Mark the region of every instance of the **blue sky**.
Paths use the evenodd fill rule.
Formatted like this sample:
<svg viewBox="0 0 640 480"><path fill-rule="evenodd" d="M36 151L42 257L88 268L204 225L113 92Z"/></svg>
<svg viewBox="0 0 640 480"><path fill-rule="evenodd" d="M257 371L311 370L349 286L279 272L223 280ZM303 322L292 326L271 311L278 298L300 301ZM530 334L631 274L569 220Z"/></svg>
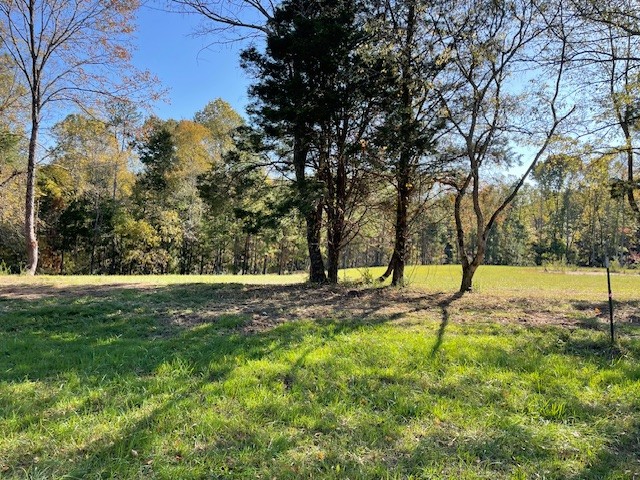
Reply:
<svg viewBox="0 0 640 480"><path fill-rule="evenodd" d="M134 53L134 63L138 68L148 70L157 76L164 87L168 89L167 98L171 103L161 102L156 103L155 113L162 118L191 119L196 111L200 110L210 101L219 97L230 103L239 113L244 114L244 108L248 102L246 92L249 82L239 65L239 52L243 46L236 44L215 44L208 48L204 48L215 39L192 36L201 21L198 17L175 14L144 6L139 11L136 38L137 49Z"/></svg>

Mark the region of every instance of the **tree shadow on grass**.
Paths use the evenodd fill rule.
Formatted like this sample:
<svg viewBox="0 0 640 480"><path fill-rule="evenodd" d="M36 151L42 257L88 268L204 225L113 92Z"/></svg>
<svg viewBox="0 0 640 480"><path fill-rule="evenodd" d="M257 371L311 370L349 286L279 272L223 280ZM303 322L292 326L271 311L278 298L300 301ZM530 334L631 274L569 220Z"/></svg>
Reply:
<svg viewBox="0 0 640 480"><path fill-rule="evenodd" d="M608 478L628 478L634 480L640 477L640 458L637 453L640 452L640 422L637 418L632 420L622 429L611 436L609 443L599 450L594 459L589 462L589 465L570 477L571 479L598 480ZM612 477L612 471L620 472L618 477Z"/></svg>
<svg viewBox="0 0 640 480"><path fill-rule="evenodd" d="M386 344L365 344L377 350L376 355L359 357L362 369L356 372L331 346L339 336L366 330L416 312L441 314L434 345L426 341L414 354L425 359L440 351L456 295L419 294L401 308L388 305L395 291L366 291L355 296L340 288L311 289L305 286L267 287L232 285L190 284L148 288L102 288L96 296L83 287L39 298L8 296L0 308L7 314L0 327L0 420L10 427L6 432L19 440L2 454L14 477L39 465L51 468L52 477L68 474L77 478L115 477L126 478L161 476L174 478L234 475L238 478L250 478L259 468L280 479L314 475L339 476L332 468L339 463L352 478L378 478L387 470L406 476L427 472L431 465L452 469L433 478L456 476L456 461L470 472L507 477L523 462L532 471L576 456L568 450L560 455L519 422L524 417L539 418L539 425L594 424L607 413L567 390L546 370L545 353L576 354L601 368L611 368L611 361L589 345L593 332L572 333L543 352L530 345L531 337L523 336L511 351L498 344L487 345L475 358L456 358L444 348L447 362L458 362L455 368L476 364L517 379L524 375L542 377L542 385L528 385L529 410L507 401L490 381L462 371L450 376L442 361L435 368L444 371L439 377L428 360L394 374L388 372L389 362L367 365L368 358L385 358ZM633 433L627 443L614 443L623 428L613 424L607 435L614 447L598 449L593 465L600 473L612 468L620 472L634 447ZM216 401L224 397L240 416L228 419L224 408L216 412L219 427L201 440L191 410L196 404L199 412L216 411ZM472 415L486 411L506 420L493 424L465 425L462 418L435 410L439 402ZM240 406L234 397L233 382L254 381L256 392L265 385L272 397L250 398ZM47 450L47 446L20 443L23 435L50 436L52 444L68 438L70 445ZM429 422L436 426L406 447L402 437L413 425ZM255 361L266 365L259 378L242 379L255 373L241 369ZM628 361L622 365L622 380L638 378L639 372ZM118 411L113 425L105 430L105 414ZM269 365L279 352L289 352L289 357L278 356L279 367ZM307 362L314 350L323 349L323 356ZM636 343L626 354L639 359ZM600 478L585 471L578 478ZM170 444L157 445L168 436ZM182 429L191 437L183 440Z"/></svg>
<svg viewBox="0 0 640 480"><path fill-rule="evenodd" d="M573 308L578 312L581 320L588 321L595 325L600 325L601 328L608 328L609 318L609 306L608 302L582 301L576 301L572 303ZM617 326L628 330L634 327L640 327L640 301L622 300L618 300L614 299L613 305L614 315L614 321Z"/></svg>
<svg viewBox="0 0 640 480"><path fill-rule="evenodd" d="M190 395L209 382L223 382L233 370L249 361L268 358L274 351L298 348L309 334L320 334L328 341L335 336L388 321L390 317L377 314L378 305L366 305L369 316L342 322L330 318L331 312L340 310L344 316L344 304L335 304L331 295L319 295L303 286L272 287L264 288L236 285L189 284L135 289L128 286L70 287L62 290L44 287L36 289L29 287L3 295L2 309L7 314L0 328L0 380L7 388L0 395L0 420L10 422L12 434L19 436L29 430L40 430L42 425L55 425L73 415L99 417L105 410L135 412L159 392L166 392L163 378L173 370L199 385L189 389ZM78 470L101 468L94 460L111 458L129 464L127 446L133 443L161 412L175 408L176 398L172 396L126 428L91 441L69 458L90 457ZM17 444L3 453L2 463L16 472L34 467L35 453ZM309 303L329 317L319 322L316 330L303 318L312 318L317 312L307 311ZM71 389L78 395L68 406L55 385L74 385Z"/></svg>
<svg viewBox="0 0 640 480"><path fill-rule="evenodd" d="M467 372L456 369L455 376L447 376L445 382L430 388L428 392L434 400L433 416L423 414L414 421L421 427L409 429L422 433L409 437L410 445L395 468L406 475L422 472L427 478L452 478L463 473L474 472L473 478L527 478L544 473L546 478L570 478L601 479L615 471L615 478L631 478L640 474L640 466L636 454L640 441L638 430L639 417L632 397L616 401L613 410L603 401L595 402L589 394L574 386L567 387L565 378L557 378L553 364L545 359L546 355L533 355L535 348L529 337L510 350L487 344L484 357L465 359L480 367ZM624 365L603 361L601 373L611 374L609 387L625 388L631 380L640 378L640 371L628 358ZM486 369L494 373L499 380L478 376L477 372ZM586 447L595 424L599 440ZM504 384L512 381L520 385L516 390L505 389ZM609 388L605 386L591 386L594 390ZM582 369L586 362L582 361L575 366ZM589 384L589 377L578 380ZM520 392L518 402L511 399ZM595 355L594 362L600 363L600 357Z"/></svg>
<svg viewBox="0 0 640 480"><path fill-rule="evenodd" d="M432 349L430 353L430 357L435 357L439 350L441 346L444 339L444 335L450 319L450 315L449 308L453 302L463 297L464 292L458 292L439 302L438 305L441 310L441 321L438 330L436 340Z"/></svg>

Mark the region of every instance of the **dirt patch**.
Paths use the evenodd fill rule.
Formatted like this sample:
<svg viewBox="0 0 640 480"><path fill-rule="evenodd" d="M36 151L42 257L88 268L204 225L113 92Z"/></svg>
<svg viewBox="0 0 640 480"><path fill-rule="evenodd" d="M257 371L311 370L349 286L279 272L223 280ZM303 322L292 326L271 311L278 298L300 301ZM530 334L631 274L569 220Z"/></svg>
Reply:
<svg viewBox="0 0 640 480"><path fill-rule="evenodd" d="M372 323L390 322L409 325L426 320L466 323L475 322L492 322L504 324L521 324L533 326L556 325L572 328L593 328L608 321L608 312L595 305L585 305L562 300L543 301L523 297L500 298L474 293L462 296L449 293L430 293L417 289L372 288L354 289L337 286L310 287L305 285L283 286L246 286L233 292L223 289L214 293L209 302L196 311L172 316L167 320L175 324L186 326L219 321L229 316L245 316L245 321L240 328L244 333L251 333L261 331L289 321L303 320ZM639 305L632 301L618 306L616 313L616 322L628 322L638 318Z"/></svg>
<svg viewBox="0 0 640 480"><path fill-rule="evenodd" d="M224 324L224 319L230 316L244 316L246 320L241 329L247 333L257 332L285 322L298 320L337 321L349 321L355 319L362 323L388 321L398 321L411 315L429 315L432 311L439 318L439 303L450 295L442 294L427 294L417 291L399 291L395 289L372 289L354 290L349 288L324 286L315 288L304 285L292 286L247 286L231 292L225 289L213 291L209 301L196 311L169 315L168 320L175 325L186 326L218 321Z"/></svg>
<svg viewBox="0 0 640 480"><path fill-rule="evenodd" d="M147 283L127 283L71 286L18 284L0 284L0 301L35 301L47 298L73 299L89 297L93 299L126 302L126 308L140 308L155 316L168 326L187 328L207 323L218 323L223 328L239 330L248 334L265 330L286 322L300 320L370 323L389 322L409 325L426 320L463 323L488 322L537 326L558 325L573 328L598 328L608 322L608 305L596 302L574 301L570 299L546 299L523 297L519 295L498 297L482 293L472 293L462 296L457 294L428 292L415 288L373 288L341 286L328 286L314 287L304 284L270 286L256 285L190 283L167 285L158 285ZM640 302L616 302L616 321L631 324L640 324ZM141 293L132 297L131 291Z"/></svg>

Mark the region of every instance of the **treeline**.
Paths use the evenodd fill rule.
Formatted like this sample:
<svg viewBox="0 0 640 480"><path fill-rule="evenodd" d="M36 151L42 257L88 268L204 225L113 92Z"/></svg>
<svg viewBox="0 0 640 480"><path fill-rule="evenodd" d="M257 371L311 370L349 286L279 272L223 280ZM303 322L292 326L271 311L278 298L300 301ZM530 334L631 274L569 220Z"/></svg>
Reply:
<svg viewBox="0 0 640 480"><path fill-rule="evenodd" d="M228 177L223 159L234 146L232 135L244 120L225 102L219 99L209 104L190 121L160 120L152 117L144 121L132 104L123 103L112 106L105 117L72 114L53 127L54 144L49 153L51 160L38 170L37 187L38 230L40 250L40 273L82 274L245 273L284 272L303 269L305 265L297 232L299 226L295 216L283 217L270 222L265 216L270 197L277 194L276 181L266 177L263 172L253 171L237 182ZM7 200L2 209L0 258L5 269L18 273L24 266L24 239L21 233L23 207L20 192L25 186L15 180L4 192Z"/></svg>
<svg viewBox="0 0 640 480"><path fill-rule="evenodd" d="M225 2L180 0L179 7L204 15L215 29L250 30L262 40L241 53L242 66L252 79L247 123L221 99L211 103L189 121L141 119L133 102L111 100L103 108L70 115L53 127L46 157L36 175L37 240L21 235L19 217L30 218L28 179L25 207L20 207L21 175L19 166L25 150L15 112L20 106L19 88L2 92L2 121L10 133L2 145L2 196L7 199L0 214L1 255L7 269L33 271L40 251L39 271L71 273L280 273L308 268L310 282L337 282L340 267L387 265L382 278L402 285L407 263L461 263L463 274L460 291L470 290L475 271L482 263L531 264L558 262L595 266L612 257L629 266L637 263L639 209L635 164L638 115L637 49L640 37L635 2L616 0L607 3L525 0L424 2L420 0L286 0L277 4L245 1L231 18ZM11 79L11 58L7 58L4 76ZM26 240L27 264L19 244Z"/></svg>
<svg viewBox="0 0 640 480"><path fill-rule="evenodd" d="M41 251L40 272L60 274L281 274L308 269L304 223L292 199L291 186L285 179L269 174L268 161L259 163L254 155L243 162L236 143L244 130L242 117L220 98L207 105L190 120L143 119L132 104L118 104L111 109L108 118L73 114L54 126L50 162L40 168L37 183L38 231ZM633 214L624 198L612 196L609 179L619 176L624 166L618 161L601 160L589 165L577 156L549 156L535 168L531 181L492 230L487 242L486 263L506 265L542 265L550 262L600 267L606 255L630 266L640 263L639 246ZM459 263L453 214L454 194L442 188L411 218L407 243L408 264ZM389 265L393 249L394 191L381 189L375 207L362 211L357 232L342 253L339 268ZM24 239L21 229L23 185L17 178L3 190L0 255L4 271L19 272L24 266ZM506 176L479 192L483 208L496 204L509 189L513 181Z"/></svg>

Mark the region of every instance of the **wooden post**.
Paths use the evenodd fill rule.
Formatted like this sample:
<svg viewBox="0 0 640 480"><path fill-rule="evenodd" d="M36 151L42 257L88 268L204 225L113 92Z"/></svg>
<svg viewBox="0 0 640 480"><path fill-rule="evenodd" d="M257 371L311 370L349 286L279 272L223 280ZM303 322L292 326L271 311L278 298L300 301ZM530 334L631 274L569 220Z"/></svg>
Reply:
<svg viewBox="0 0 640 480"><path fill-rule="evenodd" d="M608 296L609 307L610 327L610 338L612 346L615 340L614 335L614 321L613 304L611 284L610 277L609 258L607 257L605 261L606 270L607 274Z"/></svg>

